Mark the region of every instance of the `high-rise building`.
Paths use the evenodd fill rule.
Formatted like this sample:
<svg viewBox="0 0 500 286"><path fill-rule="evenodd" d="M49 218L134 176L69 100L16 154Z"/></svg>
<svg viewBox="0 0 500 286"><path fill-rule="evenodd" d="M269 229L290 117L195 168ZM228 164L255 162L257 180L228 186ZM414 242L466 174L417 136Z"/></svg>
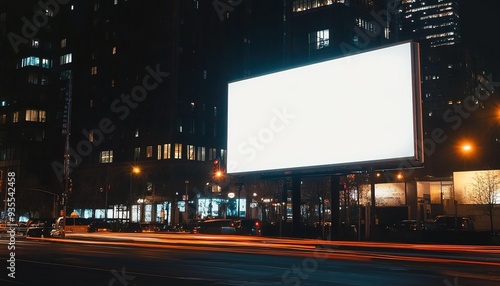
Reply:
<svg viewBox="0 0 500 286"><path fill-rule="evenodd" d="M71 62L71 54L64 56L60 44L61 39L57 36L61 27L58 16L63 8L58 3L46 5L40 1L0 1L0 79L0 169L5 183L8 172L15 172L17 212L30 212L34 215L41 212L47 215L56 212L53 207L60 193L60 184L51 168L51 163L63 156L62 116L66 91L66 83L60 79L61 61ZM37 203L41 201L47 202L41 206ZM2 191L7 191L4 183Z"/></svg>
<svg viewBox="0 0 500 286"><path fill-rule="evenodd" d="M467 99L474 97L474 90L479 84L480 73L471 59L471 54L467 45L463 44L462 37L459 0L431 0L427 1L409 0L401 0L400 31L401 39L411 39L420 43L421 51L421 69L424 129L426 142L431 142L427 145L425 174L429 175L448 176L461 165L463 154L460 154L458 146L466 137L470 138L475 136L470 132L473 125L472 119L467 121L468 117L460 120L460 124L453 118L464 116L458 111L465 108L475 110L482 106L481 101L476 99L471 101ZM437 132L442 132L447 140L433 138Z"/></svg>
<svg viewBox="0 0 500 286"><path fill-rule="evenodd" d="M89 214L95 217L114 216L126 217L131 204L135 207L131 219L150 221L164 219L167 214L174 219L172 203L177 200L193 199L193 195L203 192L212 181L211 162L217 158L224 161L226 155L225 144L227 63L232 54L229 50L233 45L224 32L231 28L223 21L227 16L207 1L153 1L121 0L97 1L48 1L52 6L40 6L41 1L2 1L0 7L0 31L5 35L17 34L21 36L2 37L2 54L10 55L2 58L0 70L2 77L1 96L2 133L0 150L2 170L17 170L19 185L60 194L69 191L65 205L82 212L101 208L100 212ZM65 151L68 155L71 187L65 180ZM69 146L65 148L64 126L70 126ZM71 102L70 109L65 102L70 96ZM111 206L109 213L104 211L105 206Z"/></svg>

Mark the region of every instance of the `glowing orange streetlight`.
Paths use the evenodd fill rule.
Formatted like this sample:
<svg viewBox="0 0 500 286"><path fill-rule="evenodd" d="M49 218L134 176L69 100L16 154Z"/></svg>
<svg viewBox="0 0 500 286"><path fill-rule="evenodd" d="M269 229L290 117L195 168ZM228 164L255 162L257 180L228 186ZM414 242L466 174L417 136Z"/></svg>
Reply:
<svg viewBox="0 0 500 286"><path fill-rule="evenodd" d="M140 173L140 168L135 166L132 168L132 173L136 174Z"/></svg>
<svg viewBox="0 0 500 286"><path fill-rule="evenodd" d="M129 222L132 222L132 179L134 174L139 174L141 171L139 167L133 165L130 176L129 195Z"/></svg>
<svg viewBox="0 0 500 286"><path fill-rule="evenodd" d="M465 143L461 146L461 150L464 155L464 170L468 169L467 168L466 164L467 160L467 156L472 152L473 148L471 144L469 143Z"/></svg>
<svg viewBox="0 0 500 286"><path fill-rule="evenodd" d="M470 152L472 150L472 146L469 144L465 144L462 146L462 150L465 152Z"/></svg>

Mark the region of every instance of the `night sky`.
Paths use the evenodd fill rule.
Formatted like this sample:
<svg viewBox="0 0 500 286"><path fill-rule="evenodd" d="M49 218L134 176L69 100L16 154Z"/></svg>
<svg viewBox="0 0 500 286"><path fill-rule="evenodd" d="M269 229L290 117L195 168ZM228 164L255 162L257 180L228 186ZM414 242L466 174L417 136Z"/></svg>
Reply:
<svg viewBox="0 0 500 286"><path fill-rule="evenodd" d="M500 44L497 43L500 41L500 1L496 0L460 0L460 12L463 41L467 43L473 51L475 50L480 52L488 57L488 62L492 63L493 72L497 79L500 75Z"/></svg>

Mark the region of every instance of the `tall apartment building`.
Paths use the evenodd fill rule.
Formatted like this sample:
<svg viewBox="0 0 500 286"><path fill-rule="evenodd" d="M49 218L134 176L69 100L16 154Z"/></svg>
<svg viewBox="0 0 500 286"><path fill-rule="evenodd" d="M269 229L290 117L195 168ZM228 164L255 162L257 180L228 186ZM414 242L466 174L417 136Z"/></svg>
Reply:
<svg viewBox="0 0 500 286"><path fill-rule="evenodd" d="M288 23L286 32L287 38L286 47L289 52L288 59L291 65L299 65L337 57L345 56L353 53L395 42L395 23L397 12L394 7L390 6L390 1L380 0L357 0L305 1L295 0L289 2L287 19Z"/></svg>
<svg viewBox="0 0 500 286"><path fill-rule="evenodd" d="M225 159L226 91L228 78L227 63L234 52L229 51L233 44L224 33L230 26L219 18L218 11L208 1L150 1L146 3L135 0L55 1L52 7L41 7L38 1L2 1L0 7L0 30L5 36L12 32L23 36L25 19L42 22L27 42L21 40L17 52L3 36L1 50L9 55L1 60L2 83L0 96L2 120L0 155L2 170L16 170L18 174L18 185L58 194L69 191L68 208L82 211L109 206L113 213L89 214L98 217L111 215L125 217L130 205L134 205L138 219L154 221L167 212L165 203L183 199L182 195L188 192L190 201L196 193L206 192L207 186L212 180L212 159ZM71 187L67 188L64 181L65 138L62 124L70 124L69 162ZM71 95L71 115L66 122L65 100Z"/></svg>
<svg viewBox="0 0 500 286"><path fill-rule="evenodd" d="M467 140L476 137L474 124L478 123L468 117L464 117L459 111L466 105L467 109L474 110L485 107L480 100L468 100L474 93L476 87L480 86L480 79L484 77L474 62L468 46L462 42L459 1L453 0L432 0L428 1L404 0L401 2L400 29L400 35L402 39L412 39L419 42L421 46L421 70L424 126L426 139L432 141L426 153L426 168L425 173L429 175L448 176L453 171L464 169L464 155L460 151L460 144ZM435 142L431 135L437 130L443 131L447 139L446 142ZM475 153L474 157L480 160L481 154ZM469 158L469 168L474 166ZM459 123L457 117L462 118Z"/></svg>
<svg viewBox="0 0 500 286"><path fill-rule="evenodd" d="M61 26L58 17L63 9L59 4L47 6L37 1L0 1L0 117L0 173L4 182L2 191L6 191L7 172L15 172L16 188L16 212L30 212L35 216L37 211L47 215L57 211L53 208L60 193L60 184L51 168L51 163L63 157L64 138L62 134L62 119L66 84L60 77L62 62L68 60L60 47L60 39L57 35ZM40 207L39 201L46 202Z"/></svg>

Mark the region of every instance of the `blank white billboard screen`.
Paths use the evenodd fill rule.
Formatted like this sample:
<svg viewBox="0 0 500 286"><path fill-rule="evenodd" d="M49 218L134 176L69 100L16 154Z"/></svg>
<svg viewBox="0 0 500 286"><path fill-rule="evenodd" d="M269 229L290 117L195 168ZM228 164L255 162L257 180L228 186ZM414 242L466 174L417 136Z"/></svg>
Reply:
<svg viewBox="0 0 500 286"><path fill-rule="evenodd" d="M227 173L244 173L319 167L416 157L416 149L414 76L414 60L412 60L412 43L408 42L402 44L262 76L229 83L228 88L228 116Z"/></svg>

